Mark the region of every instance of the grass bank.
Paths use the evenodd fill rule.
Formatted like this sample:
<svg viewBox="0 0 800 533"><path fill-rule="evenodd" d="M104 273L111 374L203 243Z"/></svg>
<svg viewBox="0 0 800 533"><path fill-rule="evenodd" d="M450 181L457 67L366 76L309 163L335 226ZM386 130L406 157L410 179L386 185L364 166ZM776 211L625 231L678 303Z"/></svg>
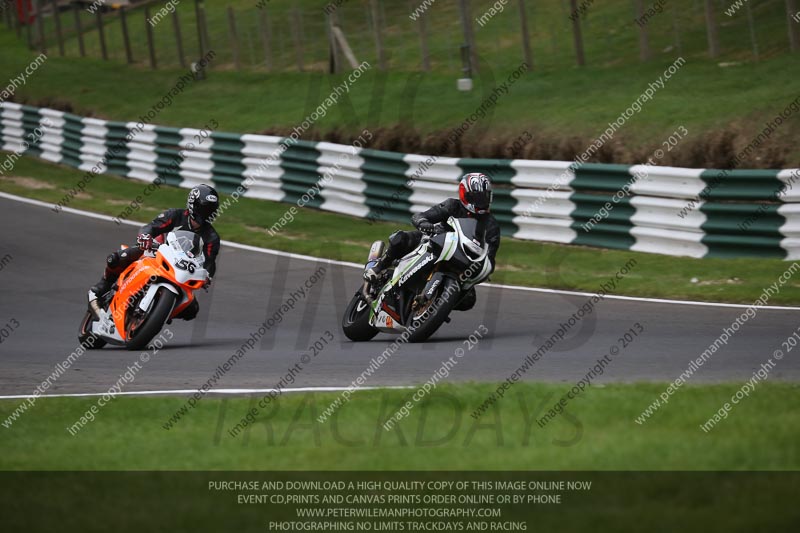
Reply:
<svg viewBox="0 0 800 533"><path fill-rule="evenodd" d="M293 470L302 469L335 470L779 470L800 468L800 398L796 384L763 383L708 434L699 428L741 387L731 384L685 387L647 422L639 426L633 420L665 388L664 384L616 384L591 388L567 405L565 412L540 429L536 421L570 387L565 384L520 383L477 422L469 415L495 387L486 384L441 385L392 430L386 431L381 425L404 403L412 391L382 390L356 392L330 421L320 425L316 420L338 393L289 393L261 412L257 421L235 438L227 433L259 398L206 398L169 430L163 426L186 399L167 397L118 397L96 413L95 418L73 437L66 429L97 402L96 398L42 398L8 429L2 427L3 453L0 462L1 470ZM20 400L0 400L0 419L5 420Z"/></svg>
<svg viewBox="0 0 800 533"><path fill-rule="evenodd" d="M526 130L533 139L513 158L569 160L582 151L662 75L672 58L643 64L532 71L523 76L455 146L445 146L446 132L465 121L500 82L504 82L518 64L487 66L476 80L476 89L468 94L456 91L452 73L381 72L374 67L353 83L348 93L304 134L304 138L348 142L366 128L376 132L372 147L394 151L489 157L513 157L506 148ZM698 167L727 167L734 153L749 143L764 126L798 96L794 83L799 57L782 55L764 61L724 66L701 58L691 58L620 130L594 158L601 162L642 163L679 127L687 128L689 135L663 157L661 164ZM213 119L220 123L219 131L242 133L266 132L285 133L300 123L346 78L315 72L238 72L212 69L207 80L193 83L157 116L156 123L177 127L201 127ZM62 58L51 52L47 61L16 91L15 100L116 120L137 120L163 98L185 71L169 69L153 71L95 59ZM794 141L800 134L800 121L787 120L741 167L770 168L800 164L800 150ZM34 56L11 32L0 30L0 62L10 78L23 71Z"/></svg>

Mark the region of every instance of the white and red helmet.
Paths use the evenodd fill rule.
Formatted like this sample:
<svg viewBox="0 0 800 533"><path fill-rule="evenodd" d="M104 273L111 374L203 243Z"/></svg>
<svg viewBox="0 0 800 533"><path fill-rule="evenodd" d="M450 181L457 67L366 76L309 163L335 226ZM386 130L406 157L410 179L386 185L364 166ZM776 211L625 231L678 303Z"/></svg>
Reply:
<svg viewBox="0 0 800 533"><path fill-rule="evenodd" d="M461 179L459 185L459 198L463 206L472 213L477 214L484 214L489 212L493 196L491 179L483 173L467 173Z"/></svg>

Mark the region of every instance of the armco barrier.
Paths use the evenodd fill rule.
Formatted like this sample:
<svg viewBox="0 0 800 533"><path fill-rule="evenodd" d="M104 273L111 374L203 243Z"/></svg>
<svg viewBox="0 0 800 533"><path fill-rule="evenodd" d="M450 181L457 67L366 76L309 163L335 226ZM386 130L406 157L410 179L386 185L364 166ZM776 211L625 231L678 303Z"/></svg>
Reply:
<svg viewBox="0 0 800 533"><path fill-rule="evenodd" d="M457 178L467 171L485 171L493 177L496 193L493 210L506 235L526 239L697 257L730 257L753 256L798 259L800 248L800 169L774 170L721 170L593 164L550 161L463 159L394 153L321 142L288 142L286 138L258 135L241 135L213 132L202 144L196 141L199 130L107 121L41 108L5 103L0 104L0 149L19 152L38 127L45 133L23 153L90 172L117 175L149 182L160 176L169 184L186 187L209 181L224 193L230 193L247 180L246 197L293 203L318 184L321 192L305 202L308 206L362 218L408 223L410 213L426 208L455 193ZM610 201L614 208L587 231L584 227ZM630 182L631 195L614 195ZM633 180L644 169L648 177Z"/></svg>

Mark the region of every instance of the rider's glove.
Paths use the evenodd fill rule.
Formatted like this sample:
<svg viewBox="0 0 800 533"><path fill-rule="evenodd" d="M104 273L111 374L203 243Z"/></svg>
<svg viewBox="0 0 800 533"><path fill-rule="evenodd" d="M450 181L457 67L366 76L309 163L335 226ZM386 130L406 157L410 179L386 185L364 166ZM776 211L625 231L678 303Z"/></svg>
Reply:
<svg viewBox="0 0 800 533"><path fill-rule="evenodd" d="M427 220L423 219L418 222L417 228L424 233L430 234L434 232L434 224Z"/></svg>
<svg viewBox="0 0 800 533"><path fill-rule="evenodd" d="M212 282L212 278L210 276L206 278L203 288L207 290L210 288Z"/></svg>
<svg viewBox="0 0 800 533"><path fill-rule="evenodd" d="M137 238L137 245L143 250L150 250L152 246L152 238L150 234L139 234Z"/></svg>

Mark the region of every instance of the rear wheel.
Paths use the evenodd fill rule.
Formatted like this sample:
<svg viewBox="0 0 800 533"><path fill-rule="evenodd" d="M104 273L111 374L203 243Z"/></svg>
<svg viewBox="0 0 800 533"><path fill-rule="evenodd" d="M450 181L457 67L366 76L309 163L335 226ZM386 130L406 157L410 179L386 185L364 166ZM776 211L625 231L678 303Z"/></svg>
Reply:
<svg viewBox="0 0 800 533"><path fill-rule="evenodd" d="M370 306L359 290L352 298L345 311L342 322L342 328L344 333L347 338L353 341L367 341L372 339L380 331L369 324Z"/></svg>
<svg viewBox="0 0 800 533"><path fill-rule="evenodd" d="M161 330L168 319L174 308L177 296L173 292L161 286L157 291L150 311L143 319L140 324L132 325L128 326L128 340L125 347L130 350L139 350L145 348L148 344Z"/></svg>
<svg viewBox="0 0 800 533"><path fill-rule="evenodd" d="M89 309L81 322L78 339L80 344L87 349L101 349L106 345L106 341L98 337L91 332L92 323L96 321L94 314Z"/></svg>
<svg viewBox="0 0 800 533"><path fill-rule="evenodd" d="M445 276L444 281L440 286L437 294L431 299L427 305L416 310L413 314L409 328L411 332L408 338L409 342L421 342L426 340L437 331L439 327L443 324L457 303L460 293L457 282L451 278Z"/></svg>

